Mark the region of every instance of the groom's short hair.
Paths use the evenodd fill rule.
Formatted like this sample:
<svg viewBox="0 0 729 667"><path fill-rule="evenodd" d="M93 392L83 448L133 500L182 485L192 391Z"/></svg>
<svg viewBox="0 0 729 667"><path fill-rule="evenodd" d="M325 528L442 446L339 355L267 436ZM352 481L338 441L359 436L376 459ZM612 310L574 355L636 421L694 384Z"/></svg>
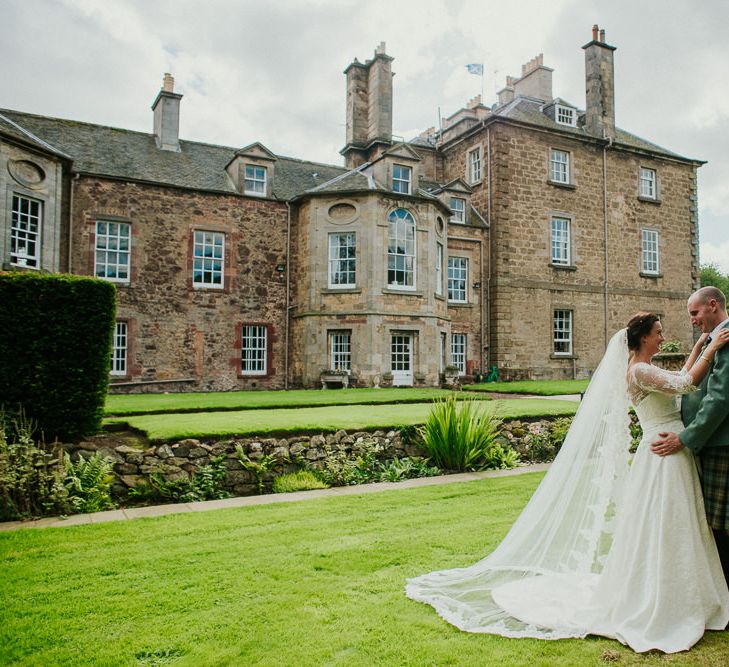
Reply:
<svg viewBox="0 0 729 667"><path fill-rule="evenodd" d="M723 292L717 288L712 286L706 286L701 288L694 293L699 298L701 305L706 303L713 298L722 309L726 309L726 298Z"/></svg>

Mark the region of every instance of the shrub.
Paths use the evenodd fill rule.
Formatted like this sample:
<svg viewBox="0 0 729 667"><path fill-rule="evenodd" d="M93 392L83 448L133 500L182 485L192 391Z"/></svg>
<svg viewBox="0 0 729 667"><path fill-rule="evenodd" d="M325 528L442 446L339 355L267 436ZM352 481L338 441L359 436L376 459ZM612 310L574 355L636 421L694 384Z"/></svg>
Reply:
<svg viewBox="0 0 729 667"><path fill-rule="evenodd" d="M496 441L499 434L501 421L495 418L472 400L456 401L455 396L450 396L434 403L424 427L419 429L424 448L435 465L441 468L460 471L487 469L492 461L500 458L494 447L500 447Z"/></svg>
<svg viewBox="0 0 729 667"><path fill-rule="evenodd" d="M358 444L358 450L354 456L348 455L346 451L327 447L325 458L320 461L321 467L314 471L328 486L335 486L354 485L378 481L379 477L378 455L382 452L382 447L373 440L365 439Z"/></svg>
<svg viewBox="0 0 729 667"><path fill-rule="evenodd" d="M113 469L114 462L111 458L101 456L98 452L87 459L80 458L74 464L67 453L64 458L65 466L64 485L68 493L68 498L75 511L81 513L90 513L116 508L110 494L111 485L114 479Z"/></svg>
<svg viewBox="0 0 729 667"><path fill-rule="evenodd" d="M429 464L428 460L420 457L406 457L401 459L396 458L385 464L381 464L381 471L379 477L379 481L397 482L402 480L440 475L443 472L438 468Z"/></svg>
<svg viewBox="0 0 729 667"><path fill-rule="evenodd" d="M659 350L663 353L677 353L682 351L682 345L681 341L677 340L665 340L661 345Z"/></svg>
<svg viewBox="0 0 729 667"><path fill-rule="evenodd" d="M282 475L275 478L273 482L273 493L285 493L305 490L320 489L328 488L328 485L321 480L316 474L309 470L300 470L295 472Z"/></svg>
<svg viewBox="0 0 729 667"><path fill-rule="evenodd" d="M254 474L257 483L258 493L262 494L264 490L264 479L265 475L272 471L279 462L276 457L270 454L264 454L256 459L251 459L244 451L241 445L236 445L236 453L239 461L244 469Z"/></svg>
<svg viewBox="0 0 729 667"><path fill-rule="evenodd" d="M65 275L54 275L24 272L0 272L0 401L6 410L15 410L21 405L47 439L75 440L99 429L107 390L111 339L115 316L115 288L111 283L93 278Z"/></svg>
<svg viewBox="0 0 729 667"><path fill-rule="evenodd" d="M69 510L68 494L63 482L64 478L64 467L60 452L56 447L48 447L41 440L38 444L33 440L34 424L21 413L11 421L11 428L7 429L5 415L0 414L0 520L28 519L52 513L63 514ZM12 434L9 438L6 434L9 430Z"/></svg>
<svg viewBox="0 0 729 667"><path fill-rule="evenodd" d="M225 456L211 458L210 463L201 467L195 471L189 480L183 480L167 481L161 473L151 473L147 480L130 489L129 496L134 499L147 503L160 501L173 502L196 502L208 500L221 499L230 497L230 493L223 488L226 473Z"/></svg>

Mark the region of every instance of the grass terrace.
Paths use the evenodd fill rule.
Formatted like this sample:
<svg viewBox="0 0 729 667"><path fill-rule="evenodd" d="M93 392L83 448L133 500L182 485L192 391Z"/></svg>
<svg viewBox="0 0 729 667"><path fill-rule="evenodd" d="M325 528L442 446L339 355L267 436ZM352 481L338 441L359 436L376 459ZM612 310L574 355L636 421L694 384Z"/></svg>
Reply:
<svg viewBox="0 0 729 667"><path fill-rule="evenodd" d="M548 396L576 394L586 391L589 380L536 380L503 382L483 383L463 386L463 391L474 392L499 393L541 395Z"/></svg>
<svg viewBox="0 0 729 667"><path fill-rule="evenodd" d="M236 411L273 408L295 408L321 406L372 404L395 404L427 402L449 395L451 390L432 388L351 388L353 389L218 392L194 393L108 395L104 414L111 416L176 413ZM470 393L462 397L479 398L478 394Z"/></svg>
<svg viewBox="0 0 729 667"><path fill-rule="evenodd" d="M729 648L729 633L709 633L692 651L672 656L636 654L615 641L603 639L544 641L463 633L441 620L432 608L404 597L405 579L436 569L467 566L496 548L543 476L536 473L450 485L349 496L65 528L22 530L0 534L0 559L3 563L3 584L0 588L0 665L174 665L178 667L220 665L372 666L376 665L527 666L644 665L725 666Z"/></svg>
<svg viewBox="0 0 729 667"><path fill-rule="evenodd" d="M314 432L334 432L340 429L353 430L364 430L392 428L425 423L431 408L431 402L414 404L350 405L343 409L341 405L336 406L281 409L200 412L190 413L136 415L107 418L104 423L108 426L128 424L132 428L145 434L151 441L172 441L187 438L201 438L239 435L268 434L272 435ZM501 419L574 415L579 404L569 401L534 399L522 399L517 401L505 400L495 400L487 403L489 409ZM338 390L338 394L368 390Z"/></svg>

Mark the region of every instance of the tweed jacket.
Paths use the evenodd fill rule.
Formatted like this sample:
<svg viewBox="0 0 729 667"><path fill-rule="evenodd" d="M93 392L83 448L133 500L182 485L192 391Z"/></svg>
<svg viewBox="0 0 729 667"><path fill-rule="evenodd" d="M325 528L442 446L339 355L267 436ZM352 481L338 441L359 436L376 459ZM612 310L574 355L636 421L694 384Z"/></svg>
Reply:
<svg viewBox="0 0 729 667"><path fill-rule="evenodd" d="M729 447L729 345L717 351L709 371L700 384L698 390L682 397L681 410L685 428L679 435L680 441L696 454L705 448ZM729 329L729 322L722 328Z"/></svg>

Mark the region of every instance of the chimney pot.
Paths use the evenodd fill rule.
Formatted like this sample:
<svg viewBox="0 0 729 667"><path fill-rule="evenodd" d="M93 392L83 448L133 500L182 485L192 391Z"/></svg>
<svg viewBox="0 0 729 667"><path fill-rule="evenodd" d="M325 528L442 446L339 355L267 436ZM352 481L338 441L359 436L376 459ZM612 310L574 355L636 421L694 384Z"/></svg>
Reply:
<svg viewBox="0 0 729 667"><path fill-rule="evenodd" d="M376 55L380 54L384 55L386 52L386 43L385 41L381 41L375 52Z"/></svg>
<svg viewBox="0 0 729 667"><path fill-rule="evenodd" d="M592 37L593 41L597 41L598 39L598 24L594 24L592 30Z"/></svg>
<svg viewBox="0 0 729 667"><path fill-rule="evenodd" d="M166 92L174 92L174 77L169 73L165 73L163 80L163 90Z"/></svg>
<svg viewBox="0 0 729 667"><path fill-rule="evenodd" d="M605 30L603 29L601 29L599 35L600 33L600 41L604 43L605 43Z"/></svg>

